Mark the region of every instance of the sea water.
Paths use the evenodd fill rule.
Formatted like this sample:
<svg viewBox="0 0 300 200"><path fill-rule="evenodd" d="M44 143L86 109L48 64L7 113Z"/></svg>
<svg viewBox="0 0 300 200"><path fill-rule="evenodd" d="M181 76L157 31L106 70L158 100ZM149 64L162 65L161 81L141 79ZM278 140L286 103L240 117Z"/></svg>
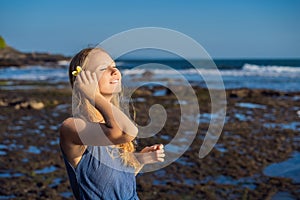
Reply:
<svg viewBox="0 0 300 200"><path fill-rule="evenodd" d="M240 88L265 89L271 89L283 91L300 91L300 60L267 60L263 59L259 60L254 60L229 59L225 60L213 60L217 68L208 67L204 64L195 66L185 60L124 60L115 62L123 75L123 83L127 86L135 86L142 83L146 84L150 82L163 83L175 83L180 84L184 79L195 85L212 88L219 88L224 84L226 89ZM29 66L18 68L13 66L0 69L0 80L6 81L6 84L0 84L1 89L8 88L17 89L9 86L14 85L14 81L36 81L40 83L50 83L54 84L59 82L68 83L68 65L66 64L56 68L37 66ZM221 84L216 79L219 75L223 84ZM161 68L161 65L168 66L168 68Z"/></svg>

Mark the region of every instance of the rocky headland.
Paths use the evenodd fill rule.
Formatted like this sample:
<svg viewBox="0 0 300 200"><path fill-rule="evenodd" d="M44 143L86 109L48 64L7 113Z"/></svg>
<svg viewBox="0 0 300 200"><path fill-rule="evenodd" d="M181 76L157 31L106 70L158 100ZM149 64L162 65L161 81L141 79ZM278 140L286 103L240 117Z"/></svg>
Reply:
<svg viewBox="0 0 300 200"><path fill-rule="evenodd" d="M59 61L63 61L70 60L70 57L65 56L60 54L55 54L45 53L35 52L25 53L15 49L15 48L8 46L4 46L6 47L0 48L0 68L3 67L13 66L20 67L28 65L53 66L58 66Z"/></svg>

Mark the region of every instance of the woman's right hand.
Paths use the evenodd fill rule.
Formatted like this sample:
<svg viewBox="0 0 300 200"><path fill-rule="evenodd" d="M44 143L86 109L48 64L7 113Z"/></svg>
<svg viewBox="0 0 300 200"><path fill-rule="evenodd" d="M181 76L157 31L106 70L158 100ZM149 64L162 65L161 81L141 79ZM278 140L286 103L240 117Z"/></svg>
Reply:
<svg viewBox="0 0 300 200"><path fill-rule="evenodd" d="M83 93L86 98L88 98L93 104L95 101L95 96L96 94L100 94L99 90L98 81L96 74L97 73L92 73L89 71L81 71L78 75L75 82L75 89L77 89L82 93Z"/></svg>
<svg viewBox="0 0 300 200"><path fill-rule="evenodd" d="M137 158L141 164L149 164L159 162L164 162L165 153L164 152L164 146L161 144L154 144L156 145L148 146L143 149L138 153L136 155Z"/></svg>

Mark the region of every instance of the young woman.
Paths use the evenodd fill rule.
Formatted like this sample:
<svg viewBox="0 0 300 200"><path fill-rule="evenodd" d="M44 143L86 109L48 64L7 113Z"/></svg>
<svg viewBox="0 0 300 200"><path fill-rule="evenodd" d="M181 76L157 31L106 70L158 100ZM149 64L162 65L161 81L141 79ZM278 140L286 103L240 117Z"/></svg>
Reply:
<svg viewBox="0 0 300 200"><path fill-rule="evenodd" d="M81 51L73 57L69 69L69 78L73 90L72 103L73 117L66 119L62 124L60 128L60 144L66 167L73 193L76 199L138 199L136 188L136 183L135 176L144 164L159 162L164 162L164 152L163 145L155 145L144 148L140 153L135 153L135 148L132 141L138 133L137 127L133 123L119 108L119 94L121 91L121 74L112 58L103 50L99 48L88 48Z"/></svg>

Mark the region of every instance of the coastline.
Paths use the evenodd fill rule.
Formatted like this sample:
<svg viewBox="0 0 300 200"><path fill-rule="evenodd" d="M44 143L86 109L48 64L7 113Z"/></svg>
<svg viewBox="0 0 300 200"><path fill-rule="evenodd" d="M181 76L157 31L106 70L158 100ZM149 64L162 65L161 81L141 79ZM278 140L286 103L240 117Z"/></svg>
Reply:
<svg viewBox="0 0 300 200"><path fill-rule="evenodd" d="M199 148L209 124L206 119L210 112L209 107L209 94L207 90L199 87L195 87L199 102L200 110L204 119L199 125L197 135L189 149L174 163L158 171L137 175L137 188L140 199L230 199L234 198L265 199L280 195L287 195L296 198L300 193L299 183L291 177L266 175L265 171L267 167L275 163L283 162L291 158L296 152L300 152L299 135L300 126L297 112L300 108L300 92L281 92L272 90L256 89L236 89L226 90L227 98L227 112L225 125L219 141L212 151L203 160L198 157ZM0 159L3 164L0 176L0 196L20 199L72 199L68 180L59 147L58 130L59 124L70 115L71 90L67 87L62 88L40 86L33 89L21 90L0 90L0 105L2 112L0 116L2 122L0 126ZM165 105L168 113L168 121L160 133L153 137L139 140L140 146L158 143L168 144L176 132L178 117L178 105L175 106L176 97L172 94L152 97L154 92L163 89L159 86L151 89L143 88L138 89L133 96L133 100L140 98L135 103L136 111L139 115L137 122L143 124L148 118L148 109L141 100L141 97L150 104L155 103ZM39 107L31 106L30 102L41 103Z"/></svg>
<svg viewBox="0 0 300 200"><path fill-rule="evenodd" d="M12 66L17 67L21 67L31 65L49 66L53 67L57 67L59 66L59 62L63 61L67 61L70 60L70 57L59 54L55 54L38 52L33 52L27 53L19 51L9 46L5 46L7 47L0 49L0 68L8 67Z"/></svg>

